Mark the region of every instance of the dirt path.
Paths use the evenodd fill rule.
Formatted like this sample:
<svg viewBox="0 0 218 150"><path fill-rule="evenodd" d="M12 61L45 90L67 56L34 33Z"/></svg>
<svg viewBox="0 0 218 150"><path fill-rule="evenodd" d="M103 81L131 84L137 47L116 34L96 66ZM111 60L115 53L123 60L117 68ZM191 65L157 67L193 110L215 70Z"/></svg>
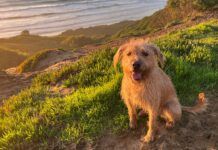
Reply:
<svg viewBox="0 0 218 150"><path fill-rule="evenodd" d="M163 123L159 122L160 130L157 137L155 142L149 144L145 144L141 143L139 139L146 133L146 122L141 123L139 128L136 130L129 130L122 134L118 136L110 134L101 137L99 141L93 146L88 146L94 149L100 150L104 149L105 150L217 150L218 148L218 102L217 104L218 98L218 92L214 91L207 95L210 104L207 111L202 114L199 114L196 116L186 113L183 114L181 122L177 124L175 128L171 130L166 130ZM84 147L79 146L82 150L83 148L87 149L87 145Z"/></svg>
<svg viewBox="0 0 218 150"><path fill-rule="evenodd" d="M28 77L23 76L25 75L11 75L7 73L4 71L0 71L0 105L2 101L1 100L6 98L16 93L17 93L23 89L30 85L30 78Z"/></svg>

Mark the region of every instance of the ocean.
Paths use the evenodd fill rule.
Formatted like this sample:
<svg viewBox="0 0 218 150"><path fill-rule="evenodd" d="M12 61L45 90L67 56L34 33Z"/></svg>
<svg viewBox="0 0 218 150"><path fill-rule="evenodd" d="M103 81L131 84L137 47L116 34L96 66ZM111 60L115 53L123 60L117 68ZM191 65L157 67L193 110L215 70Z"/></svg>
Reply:
<svg viewBox="0 0 218 150"><path fill-rule="evenodd" d="M29 30L31 34L37 34L47 36L55 35L59 34L64 31L70 29L75 29L82 28L99 25L106 25L115 23L126 20L137 20L150 15L156 11L162 9L166 4L166 0L0 0L0 37L9 37L17 35L24 30Z"/></svg>

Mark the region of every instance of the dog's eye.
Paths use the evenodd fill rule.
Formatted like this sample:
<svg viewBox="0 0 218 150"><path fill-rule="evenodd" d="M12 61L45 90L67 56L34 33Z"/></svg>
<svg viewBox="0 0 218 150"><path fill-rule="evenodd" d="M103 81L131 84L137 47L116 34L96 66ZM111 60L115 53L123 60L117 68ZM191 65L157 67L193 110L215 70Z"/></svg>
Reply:
<svg viewBox="0 0 218 150"><path fill-rule="evenodd" d="M149 55L148 52L142 52L143 57L144 56L148 56Z"/></svg>
<svg viewBox="0 0 218 150"><path fill-rule="evenodd" d="M131 54L131 52L129 52L128 51L127 56L130 56Z"/></svg>

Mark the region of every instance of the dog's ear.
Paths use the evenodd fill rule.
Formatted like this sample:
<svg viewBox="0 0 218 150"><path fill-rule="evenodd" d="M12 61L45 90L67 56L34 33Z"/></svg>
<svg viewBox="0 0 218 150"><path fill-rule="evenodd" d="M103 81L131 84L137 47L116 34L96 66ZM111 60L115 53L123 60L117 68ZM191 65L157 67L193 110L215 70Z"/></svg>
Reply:
<svg viewBox="0 0 218 150"><path fill-rule="evenodd" d="M116 69L117 63L121 60L123 51L124 51L125 47L125 45L124 45L120 46L120 47L114 56L113 60L113 64L116 71Z"/></svg>
<svg viewBox="0 0 218 150"><path fill-rule="evenodd" d="M149 44L149 46L153 51L154 53L157 57L158 62L160 63L161 68L163 68L166 60L165 56L161 53L160 49L155 45L151 44Z"/></svg>

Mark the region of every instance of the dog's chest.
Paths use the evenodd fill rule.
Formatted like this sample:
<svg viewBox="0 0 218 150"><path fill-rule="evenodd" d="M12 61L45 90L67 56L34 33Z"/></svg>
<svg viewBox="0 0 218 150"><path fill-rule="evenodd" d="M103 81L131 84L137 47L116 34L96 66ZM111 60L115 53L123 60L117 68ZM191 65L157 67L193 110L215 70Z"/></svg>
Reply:
<svg viewBox="0 0 218 150"><path fill-rule="evenodd" d="M131 101L133 103L138 106L150 104L153 100L155 100L158 94L156 91L155 87L152 82L148 82L145 84L131 84L131 83L127 85L124 80L122 85L122 89L121 94L123 98L123 99L127 99Z"/></svg>

